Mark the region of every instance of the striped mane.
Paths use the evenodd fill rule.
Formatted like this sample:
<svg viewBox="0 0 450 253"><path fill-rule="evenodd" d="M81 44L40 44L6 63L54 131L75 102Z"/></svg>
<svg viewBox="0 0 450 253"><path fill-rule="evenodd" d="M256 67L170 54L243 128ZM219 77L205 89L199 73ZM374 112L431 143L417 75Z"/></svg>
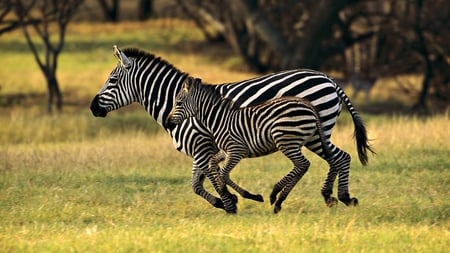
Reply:
<svg viewBox="0 0 450 253"><path fill-rule="evenodd" d="M137 48L131 47L127 47L129 48L125 48L121 49L124 54L128 57L130 58L143 59L148 59L152 60L155 59L159 65L159 63L160 63L174 69L178 72L183 73L187 73L183 71L182 71L177 68L172 64L160 57L143 50Z"/></svg>
<svg viewBox="0 0 450 253"><path fill-rule="evenodd" d="M229 98L224 97L221 92L220 89L220 85L219 85L204 83L200 81L197 85L197 89L203 90L201 91L208 96L218 103L220 103L223 105L229 106L232 109L239 109L239 105L236 105L236 102Z"/></svg>

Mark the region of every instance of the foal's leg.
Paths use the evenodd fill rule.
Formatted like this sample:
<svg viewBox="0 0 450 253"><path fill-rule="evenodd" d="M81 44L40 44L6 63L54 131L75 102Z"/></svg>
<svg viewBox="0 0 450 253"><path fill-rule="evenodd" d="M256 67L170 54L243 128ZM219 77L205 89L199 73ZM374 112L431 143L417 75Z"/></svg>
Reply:
<svg viewBox="0 0 450 253"><path fill-rule="evenodd" d="M229 175L231 171L236 165L243 157L242 153L240 149L239 149L234 152L230 149L225 159L225 163L223 168L219 172L219 180L216 180L220 183L219 192L223 192L226 186L226 182L230 181ZM219 152L210 160L210 166L211 170L218 170L218 164L223 158L223 153ZM225 210L229 213L236 213L237 211L236 203L233 203L233 205L230 205L224 201Z"/></svg>
<svg viewBox="0 0 450 253"><path fill-rule="evenodd" d="M237 205L236 207L237 200L236 196L228 192L225 182L221 176L218 165L221 160L223 160L220 150L218 153L210 158L208 175L211 175L210 182L214 182L214 186L216 190L219 194L221 196L225 211L228 213L237 213Z"/></svg>
<svg viewBox="0 0 450 253"><path fill-rule="evenodd" d="M291 150L281 151L293 162L294 168L284 177L275 185L270 196L271 204L275 204L274 207L274 213L278 213L281 209L281 205L291 191L297 183L303 176L309 168L310 162L300 153L300 149L296 147L296 153Z"/></svg>
<svg viewBox="0 0 450 253"><path fill-rule="evenodd" d="M228 176L225 183L230 186L244 198L251 199L260 202L264 202L262 195L258 194L253 194L242 188L237 184L229 177ZM226 158L226 155L224 151L218 151L220 152L216 154L216 159L222 161Z"/></svg>
<svg viewBox="0 0 450 253"><path fill-rule="evenodd" d="M191 185L194 192L196 194L202 197L215 207L218 208L224 209L224 206L222 200L213 195L207 191L205 189L203 185L205 177L205 173L204 175L202 171L207 171L205 170L200 170L199 168L198 161L194 160L193 164L192 175L192 183ZM208 164L205 165L208 166Z"/></svg>

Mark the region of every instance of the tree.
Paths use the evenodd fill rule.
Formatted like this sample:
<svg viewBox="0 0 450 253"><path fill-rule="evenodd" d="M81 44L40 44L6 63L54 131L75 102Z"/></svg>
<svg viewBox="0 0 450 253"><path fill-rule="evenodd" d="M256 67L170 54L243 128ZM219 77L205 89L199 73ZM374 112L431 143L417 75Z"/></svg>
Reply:
<svg viewBox="0 0 450 253"><path fill-rule="evenodd" d="M394 77L405 74L420 74L424 77L421 91L403 89L417 96L416 108L425 108L427 99L431 95L444 101L449 99L449 60L450 50L449 43L450 11L446 0L426 1L420 0L406 1L384 0L348 0L344 1L320 0L286 1L262 0L212 0L208 1L194 0L177 0L186 15L193 19L209 40L223 39L240 55L247 65L260 72L281 70L291 68L308 68L319 69L323 68L344 73L355 70L359 76L373 80L380 77Z"/></svg>
<svg viewBox="0 0 450 253"><path fill-rule="evenodd" d="M335 53L333 43L322 43L334 38L333 25L337 23L338 15L341 10L356 1L335 1L331 0L307 1L269 1L247 0L240 1L226 0L205 1L195 0L178 0L179 4L185 11L201 28L208 38L223 37L244 60L258 71L275 70L300 67L319 68L328 57ZM214 31L220 35L214 36ZM321 17L319 18L307 18L309 17Z"/></svg>
<svg viewBox="0 0 450 253"><path fill-rule="evenodd" d="M99 3L104 15L105 19L110 22L118 22L119 20L119 0L112 0L110 4L108 0L98 0Z"/></svg>
<svg viewBox="0 0 450 253"><path fill-rule="evenodd" d="M37 63L44 75L47 83L48 100L47 107L48 113L52 112L54 106L60 111L63 105L62 96L56 74L58 63L58 57L62 50L64 45L67 25L78 7L82 2L82 0L32 0L28 1L24 0L11 0L12 5L28 45ZM39 44L39 40L43 45L42 50Z"/></svg>
<svg viewBox="0 0 450 253"><path fill-rule="evenodd" d="M137 7L138 15L138 19L142 21L147 19L150 18L153 13L153 0L139 0L138 3L138 9Z"/></svg>

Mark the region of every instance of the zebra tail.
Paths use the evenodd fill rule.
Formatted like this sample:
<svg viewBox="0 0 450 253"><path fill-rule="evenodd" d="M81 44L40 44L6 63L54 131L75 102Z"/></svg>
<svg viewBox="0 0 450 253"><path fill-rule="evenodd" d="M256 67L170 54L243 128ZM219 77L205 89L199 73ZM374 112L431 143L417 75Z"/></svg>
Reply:
<svg viewBox="0 0 450 253"><path fill-rule="evenodd" d="M364 166L368 164L368 150L375 155L375 152L368 142L367 131L363 121L354 107L349 98L345 93L342 88L338 85L337 85L336 89L339 95L342 99L346 106L352 117L355 129L354 132L354 137L356 141L358 156L361 163Z"/></svg>

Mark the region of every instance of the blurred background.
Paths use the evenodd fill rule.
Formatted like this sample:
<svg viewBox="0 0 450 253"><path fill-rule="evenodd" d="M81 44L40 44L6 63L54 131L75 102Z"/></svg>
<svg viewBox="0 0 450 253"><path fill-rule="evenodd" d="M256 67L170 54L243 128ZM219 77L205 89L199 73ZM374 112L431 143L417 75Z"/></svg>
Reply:
<svg viewBox="0 0 450 253"><path fill-rule="evenodd" d="M60 109L78 99L84 107L100 87L109 72L115 66L110 50L115 43L121 46L138 46L145 50L161 54L181 70L185 64L190 74L206 76L207 81L223 82L270 72L294 68L308 68L320 70L335 78L353 98L360 102L358 108L374 113L395 111L421 113L448 111L450 92L450 9L446 0L425 1L421 0L350 0L346 1L316 0L291 1L255 0L236 1L230 0L89 0L0 0L0 64L2 68L0 83L0 105L4 108L45 102L48 113ZM209 60L199 70L182 61L186 54L207 55ZM217 71L211 65L236 73L229 79L207 73ZM77 92L77 86L69 86L75 80L79 83L91 83L87 93ZM94 74L79 77L88 68ZM173 56L170 52L178 52L179 56ZM79 67L75 62L84 61Z"/></svg>

